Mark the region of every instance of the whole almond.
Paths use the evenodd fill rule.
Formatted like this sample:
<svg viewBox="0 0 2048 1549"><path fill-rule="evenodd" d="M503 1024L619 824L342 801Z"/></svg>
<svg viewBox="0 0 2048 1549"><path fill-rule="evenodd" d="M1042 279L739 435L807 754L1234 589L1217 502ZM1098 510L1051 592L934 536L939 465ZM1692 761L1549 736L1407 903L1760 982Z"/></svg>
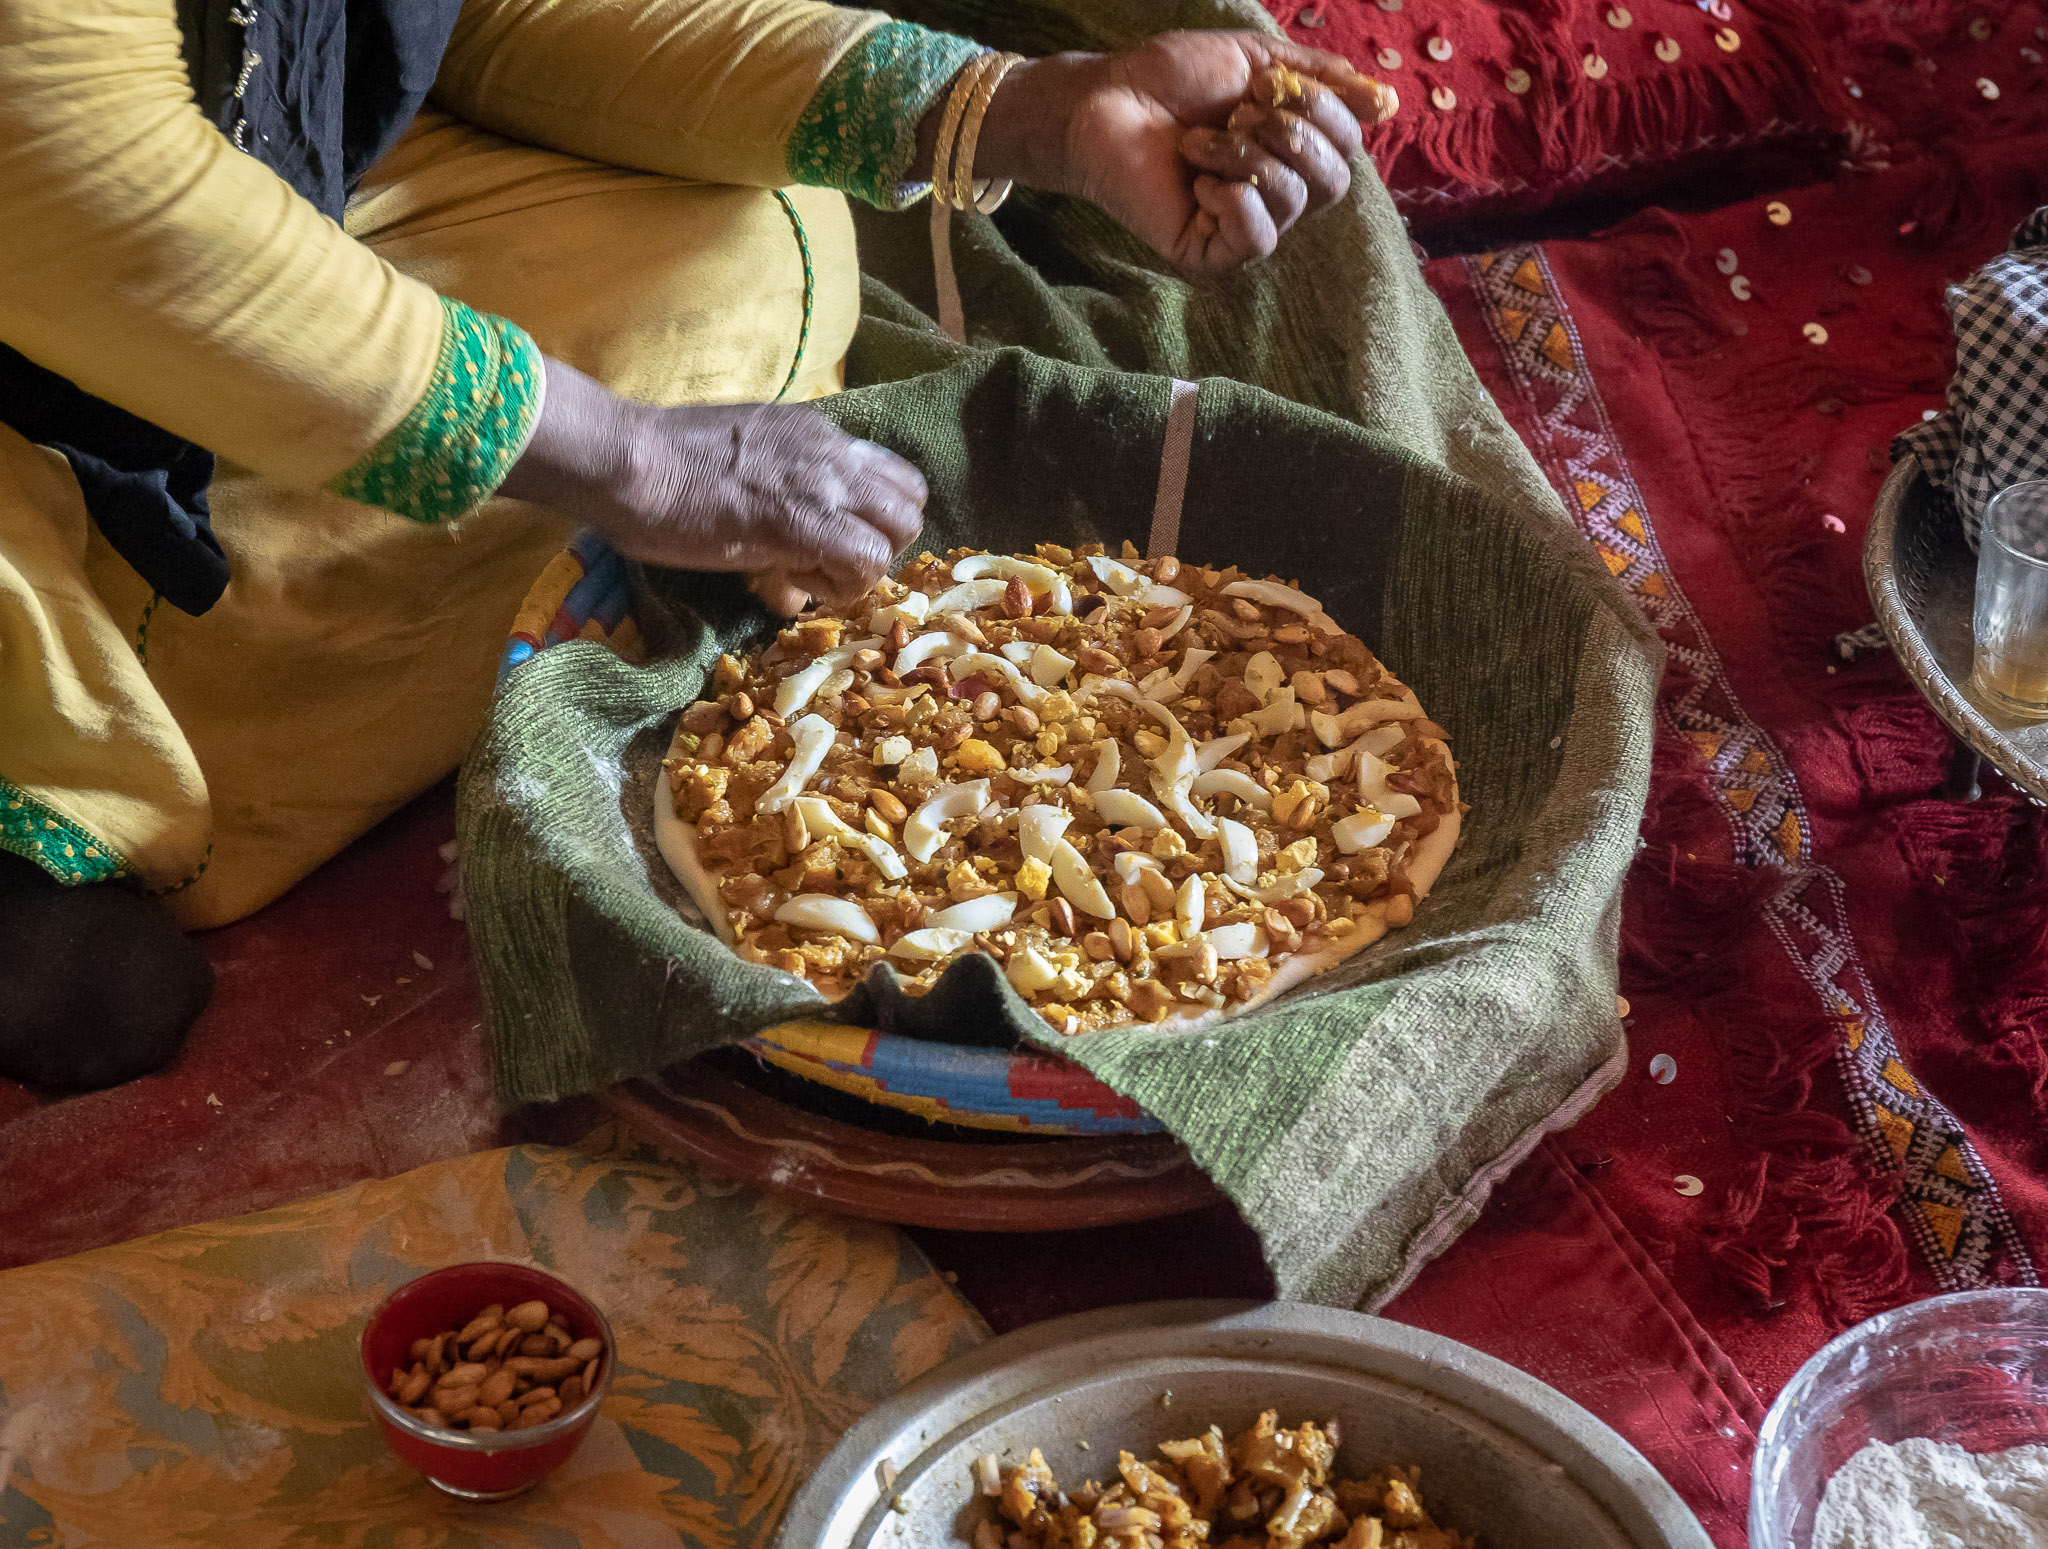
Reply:
<svg viewBox="0 0 2048 1549"><path fill-rule="evenodd" d="M1015 728L1020 735L1027 736L1035 735L1040 727L1039 717L1030 707L1020 704L1005 709L1002 715L1003 720Z"/></svg>
<svg viewBox="0 0 2048 1549"><path fill-rule="evenodd" d="M504 1315L507 1323L529 1334L538 1332L549 1320L549 1309L546 1301L534 1300L514 1306Z"/></svg>
<svg viewBox="0 0 2048 1549"><path fill-rule="evenodd" d="M565 1328L558 1323L551 1322L543 1331L551 1346L550 1353L556 1356L563 1355L574 1342L574 1336Z"/></svg>
<svg viewBox="0 0 2048 1549"><path fill-rule="evenodd" d="M1084 646L1076 654L1077 663L1087 672L1108 676L1113 676L1121 670L1122 664L1115 656L1107 651L1095 646Z"/></svg>
<svg viewBox="0 0 2048 1549"><path fill-rule="evenodd" d="M431 1338L423 1337L413 1341L409 1349L409 1357L415 1363L422 1363L428 1360L432 1351L434 1342Z"/></svg>
<svg viewBox="0 0 2048 1549"><path fill-rule="evenodd" d="M1246 598L1236 597L1231 600L1232 611L1241 620L1248 622L1257 622L1262 620L1262 614L1258 606Z"/></svg>
<svg viewBox="0 0 2048 1549"><path fill-rule="evenodd" d="M474 1385L460 1387L436 1386L431 1392L429 1405L447 1415L459 1415L474 1407L479 1389Z"/></svg>
<svg viewBox="0 0 2048 1549"><path fill-rule="evenodd" d="M502 1423L506 1426L510 1426L516 1419L519 1413L518 1406L508 1399L496 1406L497 1413Z"/></svg>
<svg viewBox="0 0 2048 1549"><path fill-rule="evenodd" d="M1356 679L1351 673L1342 669L1325 669L1322 676L1327 687L1341 694L1356 696L1361 692Z"/></svg>
<svg viewBox="0 0 2048 1549"><path fill-rule="evenodd" d="M1108 932L1113 952L1119 961L1129 962L1134 952L1134 937L1131 924L1120 915L1111 919Z"/></svg>
<svg viewBox="0 0 2048 1549"><path fill-rule="evenodd" d="M502 1429L504 1423L495 1406L487 1407L479 1405L458 1416L458 1420L473 1431L497 1431Z"/></svg>
<svg viewBox="0 0 2048 1549"><path fill-rule="evenodd" d="M583 1379L580 1374L571 1376L560 1383L559 1396L565 1408L572 1407L581 1400L584 1395Z"/></svg>
<svg viewBox="0 0 2048 1549"><path fill-rule="evenodd" d="M499 1334L494 1352L497 1357L503 1357L512 1353L525 1336L522 1331L515 1327L506 1327Z"/></svg>
<svg viewBox="0 0 2048 1549"><path fill-rule="evenodd" d="M432 1377L423 1364L416 1363L397 1395L398 1402L408 1407L418 1404L427 1393L432 1384Z"/></svg>
<svg viewBox="0 0 2048 1549"><path fill-rule="evenodd" d="M892 824L902 824L909 814L906 805L890 791L876 786L869 791L868 799L872 807L886 821ZM595 1340L576 1341L578 1347L584 1344L596 1344Z"/></svg>
<svg viewBox="0 0 2048 1549"><path fill-rule="evenodd" d="M1003 612L1013 619L1028 616L1032 611L1032 595L1028 586L1021 577L1013 576L1007 582L1002 599Z"/></svg>
<svg viewBox="0 0 2048 1549"><path fill-rule="evenodd" d="M457 1343L466 1347L486 1333L502 1326L505 1310L502 1304L493 1304L485 1309L463 1327L457 1337Z"/></svg>
<svg viewBox="0 0 2048 1549"><path fill-rule="evenodd" d="M1304 928L1315 919L1315 907L1307 897L1296 897L1281 901L1275 907L1289 922L1298 928Z"/></svg>
<svg viewBox="0 0 2048 1549"><path fill-rule="evenodd" d="M430 1348L426 1363L430 1369L437 1372L445 1370L445 1351L450 1336L444 1332L435 1336Z"/></svg>
<svg viewBox="0 0 2048 1549"><path fill-rule="evenodd" d="M1144 887L1139 883L1128 883L1122 888L1120 896L1124 912L1131 924L1141 927L1149 923L1152 916L1151 906Z"/></svg>
<svg viewBox="0 0 2048 1549"><path fill-rule="evenodd" d="M987 646L987 637L973 619L964 614L946 614L933 621L936 626L976 646Z"/></svg>
<svg viewBox="0 0 2048 1549"><path fill-rule="evenodd" d="M1204 983L1211 983L1216 977L1220 966L1217 950L1212 942L1205 940L1200 943L1193 961L1193 970L1197 979Z"/></svg>
<svg viewBox="0 0 2048 1549"><path fill-rule="evenodd" d="M563 1406L558 1396L550 1395L546 1400L522 1409L512 1428L516 1430L532 1428L545 1423L561 1412Z"/></svg>
<svg viewBox="0 0 2048 1549"><path fill-rule="evenodd" d="M467 1362L452 1367L441 1381L443 1386L452 1387L473 1386L481 1383L490 1373L482 1364Z"/></svg>
<svg viewBox="0 0 2048 1549"><path fill-rule="evenodd" d="M1140 628L1133 637L1133 648L1139 658L1148 660L1158 655L1164 643L1164 637L1158 628Z"/></svg>
<svg viewBox="0 0 2048 1549"><path fill-rule="evenodd" d="M1175 890L1170 880L1157 867L1145 866L1138 871L1139 881L1151 906L1153 915L1164 917L1172 912L1175 901Z"/></svg>
<svg viewBox="0 0 2048 1549"><path fill-rule="evenodd" d="M427 1407L415 1411L416 1417L424 1423L435 1428L448 1428L448 1420L442 1412L432 1407Z"/></svg>
<svg viewBox="0 0 2048 1549"><path fill-rule="evenodd" d="M553 1386L542 1385L534 1388L521 1395L517 1401L519 1407L524 1408L532 1404L541 1402L556 1395L557 1390Z"/></svg>
<svg viewBox="0 0 2048 1549"><path fill-rule="evenodd" d="M587 1362L581 1375L583 1379L586 1391L594 1390L596 1383L596 1378L602 1357L598 1357Z"/></svg>
<svg viewBox="0 0 2048 1549"><path fill-rule="evenodd" d="M494 1408L511 1396L516 1380L516 1373L501 1368L485 1380L479 1388L478 1404Z"/></svg>
<svg viewBox="0 0 2048 1549"><path fill-rule="evenodd" d="M1141 621L1145 629L1160 630L1178 615L1178 606L1164 605L1149 611Z"/></svg>
<svg viewBox="0 0 2048 1549"><path fill-rule="evenodd" d="M986 690L976 695L971 708L973 716L977 721L984 722L992 720L1001 712L1001 699L993 690Z"/></svg>

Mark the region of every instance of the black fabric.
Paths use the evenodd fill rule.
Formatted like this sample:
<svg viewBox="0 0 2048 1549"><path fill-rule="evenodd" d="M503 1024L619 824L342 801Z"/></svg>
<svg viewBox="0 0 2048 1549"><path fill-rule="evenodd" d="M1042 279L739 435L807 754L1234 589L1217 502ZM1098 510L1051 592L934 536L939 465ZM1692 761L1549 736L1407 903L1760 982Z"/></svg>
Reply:
<svg viewBox="0 0 2048 1549"><path fill-rule="evenodd" d="M122 1083L161 1068L172 1059L210 998L215 976L205 956L174 926L160 901L114 882L68 887L27 859L0 851L0 978L9 988L0 999L0 1077L56 1090L98 1089Z"/></svg>
<svg viewBox="0 0 2048 1549"><path fill-rule="evenodd" d="M183 53L199 110L222 134L234 139L238 120L244 125L241 145L329 217L339 221L348 195L371 165L400 135L427 96L459 12L460 0L197 0L178 0ZM195 615L210 608L228 584L228 564L210 525L207 497L214 461L211 452L105 402L0 343L0 423L65 455L75 473L89 512L115 551L174 606ZM235 96L249 60L243 96Z"/></svg>

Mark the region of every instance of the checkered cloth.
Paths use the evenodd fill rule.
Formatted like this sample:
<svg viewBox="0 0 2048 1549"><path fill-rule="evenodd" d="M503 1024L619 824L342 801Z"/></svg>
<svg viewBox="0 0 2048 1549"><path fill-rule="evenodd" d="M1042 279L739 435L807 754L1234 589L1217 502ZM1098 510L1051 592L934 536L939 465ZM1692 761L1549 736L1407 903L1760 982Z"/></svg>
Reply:
<svg viewBox="0 0 2048 1549"><path fill-rule="evenodd" d="M1957 361L1948 393L1949 410L1900 434L1893 442L1894 458L1914 455L1932 484L1947 492L1974 550L1986 504L1998 491L2020 481L2048 477L2048 207L2030 216L2015 232L2008 251L1947 292L1946 301L1955 328Z"/></svg>

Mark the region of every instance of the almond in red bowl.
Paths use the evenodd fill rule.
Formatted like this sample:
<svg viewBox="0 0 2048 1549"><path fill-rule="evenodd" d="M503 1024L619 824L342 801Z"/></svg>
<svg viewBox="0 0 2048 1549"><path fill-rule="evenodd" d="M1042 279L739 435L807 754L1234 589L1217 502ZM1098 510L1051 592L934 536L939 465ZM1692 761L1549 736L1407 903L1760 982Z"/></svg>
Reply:
<svg viewBox="0 0 2048 1549"><path fill-rule="evenodd" d="M361 1340L361 1375L378 1428L397 1455L449 1495L476 1501L504 1500L529 1489L567 1460L583 1442L612 1379L615 1348L610 1326L598 1308L561 1280L527 1265L478 1261L435 1270L398 1288L370 1315Z"/></svg>

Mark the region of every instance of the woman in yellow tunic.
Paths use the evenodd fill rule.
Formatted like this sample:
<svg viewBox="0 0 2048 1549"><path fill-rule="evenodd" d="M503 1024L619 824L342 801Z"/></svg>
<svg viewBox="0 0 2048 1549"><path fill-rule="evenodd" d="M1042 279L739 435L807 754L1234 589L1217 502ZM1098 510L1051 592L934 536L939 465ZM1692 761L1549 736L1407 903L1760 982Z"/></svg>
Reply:
<svg viewBox="0 0 2048 1549"><path fill-rule="evenodd" d="M457 763L486 706L495 656L519 597L578 522L649 563L778 575L773 601L863 589L917 533L925 489L915 469L796 405L833 390L857 319L857 271L845 194L896 206L922 194L950 87L983 51L967 40L809 0L0 0L0 813L0 1073L60 1087L117 1082L168 1059L210 991L209 970L181 933L255 910ZM1219 271L1264 257L1294 220L1342 195L1359 128L1392 104L1340 61L1258 35L1169 34L1126 56L1063 55L1015 65L986 106L974 171L1093 199L1188 271ZM1302 73L1283 106L1260 83L1277 63Z"/></svg>

